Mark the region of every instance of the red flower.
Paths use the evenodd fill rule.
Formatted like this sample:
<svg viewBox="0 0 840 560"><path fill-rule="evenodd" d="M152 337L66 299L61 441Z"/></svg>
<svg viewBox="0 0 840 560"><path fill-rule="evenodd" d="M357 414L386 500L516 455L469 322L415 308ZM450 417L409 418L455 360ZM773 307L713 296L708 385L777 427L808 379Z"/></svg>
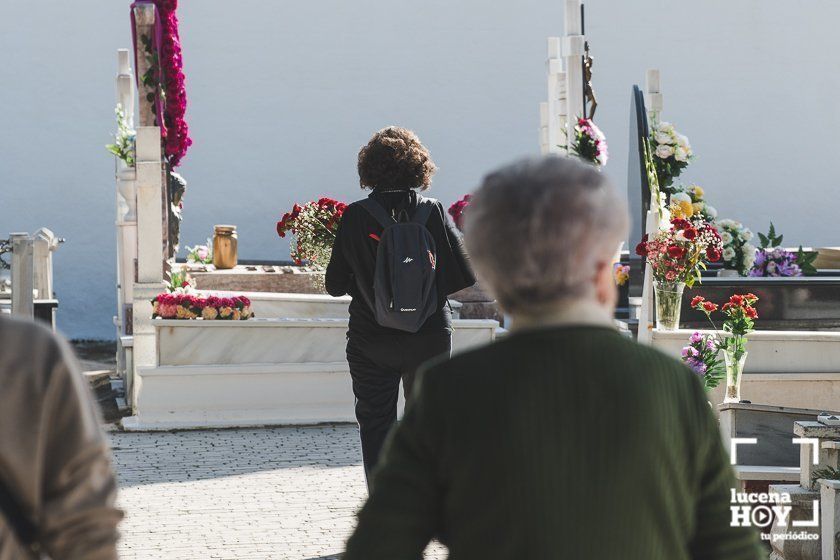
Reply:
<svg viewBox="0 0 840 560"><path fill-rule="evenodd" d="M745 315L751 319L757 319L758 315L756 309L752 307L745 307L744 310Z"/></svg>
<svg viewBox="0 0 840 560"><path fill-rule="evenodd" d="M688 227L690 228L685 229L683 233L684 237L689 241L694 239L697 237L698 233L696 229L692 227Z"/></svg>
<svg viewBox="0 0 840 560"><path fill-rule="evenodd" d="M698 306L706 301L702 296L695 296L691 301L690 306L693 308L697 308Z"/></svg>
<svg viewBox="0 0 840 560"><path fill-rule="evenodd" d="M670 245L667 250L670 257L674 259L680 259L685 255L686 251L684 248L676 245Z"/></svg>
<svg viewBox="0 0 840 560"><path fill-rule="evenodd" d="M718 262L721 258L721 251L715 247L711 247L706 250L706 255L709 261L714 262Z"/></svg>
<svg viewBox="0 0 840 560"><path fill-rule="evenodd" d="M648 234L645 234L641 242L636 246L635 251L638 256L646 257L648 253L647 243L648 241Z"/></svg>
<svg viewBox="0 0 840 560"><path fill-rule="evenodd" d="M686 220L681 218L676 218L671 221L673 227L678 230L684 230L691 227L691 223Z"/></svg>
<svg viewBox="0 0 840 560"><path fill-rule="evenodd" d="M707 301L705 302L704 302L702 306L704 310L708 313L712 313L718 309L718 305L712 302Z"/></svg>
<svg viewBox="0 0 840 560"><path fill-rule="evenodd" d="M737 307L743 306L744 303L744 299L742 295L737 295L737 294L730 297L729 302L730 303L734 306L739 306Z"/></svg>

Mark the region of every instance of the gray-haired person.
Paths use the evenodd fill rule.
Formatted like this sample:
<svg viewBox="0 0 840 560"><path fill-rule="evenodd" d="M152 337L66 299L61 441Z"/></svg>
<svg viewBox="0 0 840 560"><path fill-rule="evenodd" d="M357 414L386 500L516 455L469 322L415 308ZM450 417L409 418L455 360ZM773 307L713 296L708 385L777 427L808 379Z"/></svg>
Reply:
<svg viewBox="0 0 840 560"><path fill-rule="evenodd" d="M403 421L391 434L381 464L374 472L371 496L359 515L359 525L348 542L344 560L415 559L434 536L448 546L452 558L510 559L581 558L608 560L759 559L757 535L750 529L730 526L729 494L735 480L699 379L677 361L619 335L612 319L617 296L612 274L614 256L629 227L625 204L601 172L570 159L550 157L516 163L488 175L472 200L466 216L466 244L477 273L513 320L512 333L502 341L423 367Z"/></svg>
<svg viewBox="0 0 840 560"><path fill-rule="evenodd" d="M87 385L68 346L40 325L0 317L0 560L19 560L46 556L54 560L111 560L116 558L117 526L123 515L114 505L117 485L111 465L108 445L99 423L99 416Z"/></svg>

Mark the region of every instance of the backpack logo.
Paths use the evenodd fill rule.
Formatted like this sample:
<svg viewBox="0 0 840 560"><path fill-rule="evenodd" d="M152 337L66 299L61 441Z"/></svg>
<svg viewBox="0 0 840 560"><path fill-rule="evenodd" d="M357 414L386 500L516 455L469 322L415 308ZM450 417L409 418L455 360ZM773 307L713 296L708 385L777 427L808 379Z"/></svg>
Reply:
<svg viewBox="0 0 840 560"><path fill-rule="evenodd" d="M431 266L431 267L434 271L436 268L436 258L434 254L429 250L427 250L428 256Z"/></svg>
<svg viewBox="0 0 840 560"><path fill-rule="evenodd" d="M407 264L413 262L414 259L410 257L406 257L402 262L405 264Z"/></svg>

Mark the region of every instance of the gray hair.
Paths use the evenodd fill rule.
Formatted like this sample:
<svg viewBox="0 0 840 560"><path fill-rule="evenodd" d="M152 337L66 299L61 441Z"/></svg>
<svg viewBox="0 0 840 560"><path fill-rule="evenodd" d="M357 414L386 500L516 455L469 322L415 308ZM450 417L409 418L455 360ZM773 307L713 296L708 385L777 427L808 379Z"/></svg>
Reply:
<svg viewBox="0 0 840 560"><path fill-rule="evenodd" d="M465 215L465 242L476 272L504 309L511 313L538 314L548 306L566 301L586 298L594 294L594 280L599 263L610 262L627 233L628 219L626 202L604 176L593 167L567 157L549 156L542 158L523 160L488 174L472 199Z"/></svg>

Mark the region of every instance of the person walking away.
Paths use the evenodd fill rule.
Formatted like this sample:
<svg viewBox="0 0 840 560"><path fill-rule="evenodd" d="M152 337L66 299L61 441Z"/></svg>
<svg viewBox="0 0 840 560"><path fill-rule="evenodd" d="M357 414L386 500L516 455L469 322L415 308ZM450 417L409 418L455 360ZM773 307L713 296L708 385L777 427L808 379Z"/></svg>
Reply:
<svg viewBox="0 0 840 560"><path fill-rule="evenodd" d="M619 335L612 320L618 293L612 276L614 257L629 228L626 204L602 173L573 159L554 157L520 162L490 174L473 198L466 219L465 241L479 277L512 319L512 333L500 341L421 368L413 399L391 437L374 476L374 484L342 560L418 559L431 538L438 537L449 549L451 559L755 560L761 557L756 533L752 528L731 526L730 493L736 482L713 415L698 377L680 362Z"/></svg>
<svg viewBox="0 0 840 560"><path fill-rule="evenodd" d="M460 235L448 220L441 204L418 193L429 188L436 168L427 149L413 132L400 127L388 127L376 133L358 154L358 170L361 187L372 191L368 197L349 205L343 214L325 277L326 290L331 296L351 295L349 327L347 338L347 355L355 398L355 412L359 426L365 472L368 483L388 431L396 421L399 384L402 379L406 401L411 399L414 371L428 359L451 352L451 315L446 296L472 285L475 281Z"/></svg>

